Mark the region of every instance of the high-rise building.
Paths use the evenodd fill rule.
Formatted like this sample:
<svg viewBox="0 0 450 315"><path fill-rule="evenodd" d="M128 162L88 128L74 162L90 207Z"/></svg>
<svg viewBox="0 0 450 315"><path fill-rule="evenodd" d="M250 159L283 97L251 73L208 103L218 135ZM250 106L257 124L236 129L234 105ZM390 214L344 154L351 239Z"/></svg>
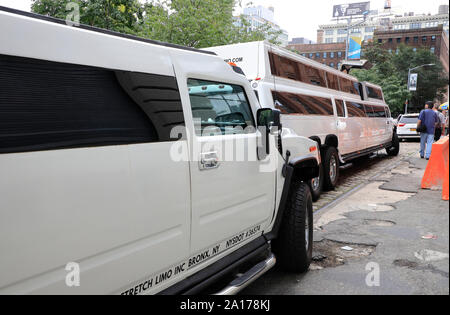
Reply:
<svg viewBox="0 0 450 315"><path fill-rule="evenodd" d="M296 37L298 38L293 38L289 43L289 45L304 44L315 44L315 42L306 38L302 37Z"/></svg>
<svg viewBox="0 0 450 315"><path fill-rule="evenodd" d="M250 25L250 31L256 30L264 25L268 25L273 32L280 32L280 35L278 36L278 40L281 44L281 46L286 47L289 42L289 36L287 31L282 29L275 21L275 11L274 7L267 8L263 6L259 5L257 6L249 7L244 9L242 16L247 20ZM236 23L240 23L239 18L236 18Z"/></svg>

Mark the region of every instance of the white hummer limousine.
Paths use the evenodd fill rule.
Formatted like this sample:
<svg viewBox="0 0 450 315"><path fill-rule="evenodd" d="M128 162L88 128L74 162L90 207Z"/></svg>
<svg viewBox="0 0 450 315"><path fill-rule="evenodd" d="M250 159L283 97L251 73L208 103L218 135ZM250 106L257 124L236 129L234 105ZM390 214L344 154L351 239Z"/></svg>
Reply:
<svg viewBox="0 0 450 315"><path fill-rule="evenodd" d="M354 159L367 156L374 152L386 148L389 155L398 155L399 142L392 123L390 111L384 100L382 89L378 86L367 82L360 82L354 77L267 42L253 42L208 48L207 50L215 52L225 60L241 68L251 83L263 107L281 110L283 125L294 130L298 134L312 139L320 143L323 165L320 177L312 180L311 186L314 199L318 200L323 185L325 189L332 189L337 185L339 174L339 164L348 162Z"/></svg>
<svg viewBox="0 0 450 315"><path fill-rule="evenodd" d="M248 80L213 53L153 41L84 26L69 26L63 21L0 7L0 294L192 294L205 291L212 284L224 284L214 293L225 294L236 293L269 269L277 262L287 270L300 273L308 269L312 253L313 227L312 198L307 182L319 175L321 157L317 143L281 126L279 110L261 108Z"/></svg>

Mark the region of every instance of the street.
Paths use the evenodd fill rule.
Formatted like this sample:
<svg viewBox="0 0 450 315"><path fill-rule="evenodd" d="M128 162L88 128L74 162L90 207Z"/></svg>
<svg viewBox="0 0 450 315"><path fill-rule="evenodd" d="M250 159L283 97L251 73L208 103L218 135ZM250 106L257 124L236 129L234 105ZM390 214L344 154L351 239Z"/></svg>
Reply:
<svg viewBox="0 0 450 315"><path fill-rule="evenodd" d="M449 294L448 278L449 266L448 254L449 250L448 225L449 219L448 202L441 201L441 191L420 190L420 182L427 162L418 156L419 142L404 142L401 146L401 152L398 157L389 158L382 152L365 163L354 165L341 170L341 182L336 191L325 194L315 206L315 238L312 264L309 272L300 276L282 272L276 267L242 292L242 295L267 294L292 294L301 295L326 294Z"/></svg>

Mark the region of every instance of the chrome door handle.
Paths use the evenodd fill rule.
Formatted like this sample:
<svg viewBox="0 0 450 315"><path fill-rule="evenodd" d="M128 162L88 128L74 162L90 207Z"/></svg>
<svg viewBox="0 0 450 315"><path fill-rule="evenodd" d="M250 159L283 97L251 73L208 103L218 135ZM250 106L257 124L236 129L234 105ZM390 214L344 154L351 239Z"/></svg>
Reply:
<svg viewBox="0 0 450 315"><path fill-rule="evenodd" d="M214 151L214 152L201 153L200 157L199 166L200 170L206 170L215 169L219 167L220 165L218 156L218 152Z"/></svg>

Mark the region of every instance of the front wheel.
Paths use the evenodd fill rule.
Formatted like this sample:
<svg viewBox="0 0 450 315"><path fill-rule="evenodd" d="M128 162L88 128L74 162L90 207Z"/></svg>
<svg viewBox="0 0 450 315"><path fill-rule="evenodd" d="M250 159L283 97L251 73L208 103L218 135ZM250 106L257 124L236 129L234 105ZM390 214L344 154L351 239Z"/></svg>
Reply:
<svg viewBox="0 0 450 315"><path fill-rule="evenodd" d="M313 213L312 198L309 186L305 183L298 180L294 179L285 208L278 238L274 242L274 251L282 268L286 271L303 273L307 271L310 265L312 259L313 239Z"/></svg>
<svg viewBox="0 0 450 315"><path fill-rule="evenodd" d="M327 147L324 152L323 157L324 179L324 188L327 190L334 190L337 184L339 177L339 157L336 148L332 147Z"/></svg>
<svg viewBox="0 0 450 315"><path fill-rule="evenodd" d="M392 142L392 146L386 149L388 155L391 156L398 156L400 148L400 142L398 136L396 132L394 132Z"/></svg>

